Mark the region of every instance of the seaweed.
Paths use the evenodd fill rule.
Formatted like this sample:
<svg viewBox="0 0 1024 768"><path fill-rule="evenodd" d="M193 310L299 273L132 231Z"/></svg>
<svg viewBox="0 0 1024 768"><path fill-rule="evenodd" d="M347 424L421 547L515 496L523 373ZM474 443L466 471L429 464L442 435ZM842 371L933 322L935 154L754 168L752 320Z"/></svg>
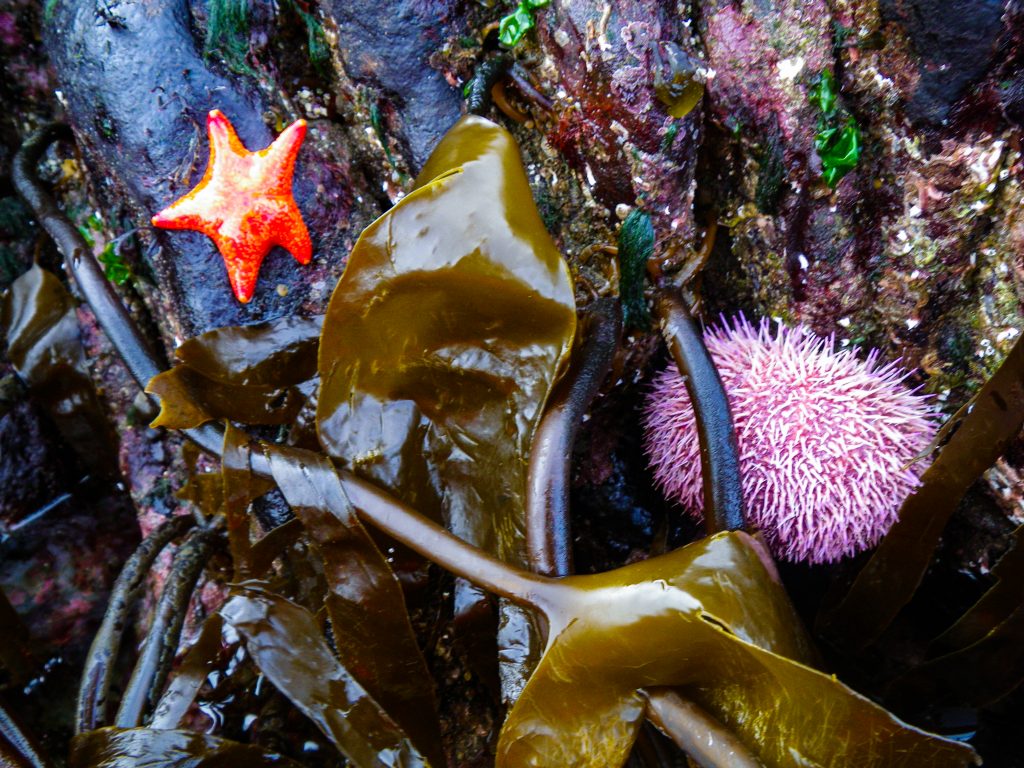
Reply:
<svg viewBox="0 0 1024 768"><path fill-rule="evenodd" d="M818 131L815 137L815 148L821 161L823 177L830 188L834 189L840 180L857 165L861 152L861 141L860 130L854 118L845 114L839 107L837 86L833 74L828 70L823 70L809 92L808 101L819 110Z"/></svg>
<svg viewBox="0 0 1024 768"><path fill-rule="evenodd" d="M550 457L525 471L548 405L555 444L565 445L600 380L614 339L614 314L600 305L580 326L580 359L571 360L577 320L565 266L542 229L509 137L487 121L471 117L460 122L441 143L411 193L363 234L330 303L319 343L319 436L328 453L266 445L256 452L244 432L207 423L183 430L202 448L225 459L220 475L196 476L191 495L209 509L223 508L240 577L221 616L238 631L258 669L357 765L373 765L381 754L397 764L428 764L423 750L340 658L355 652L396 656L389 639L344 650L346 624L373 602L403 614L388 564L362 530L357 518L483 590L523 607L545 636L544 651L499 735L498 766L622 765L649 710L683 742L697 727L725 735L722 749L705 755L710 764L756 759L768 765L967 765L976 759L970 747L915 729L815 667L816 655L761 543L743 532L735 438L721 382L683 299L666 285L657 286L656 309L670 353L689 380L700 413L710 536L666 554L596 575L552 579L523 570L523 536L528 480L539 481L536 505L561 513L566 464ZM164 762L245 759L258 763L272 758L250 747L178 731L95 729L76 738L71 764L124 765L129 753ZM222 355L211 337L189 348L182 363L203 376L209 362L240 388L266 386L260 357L280 354L280 337L262 347L252 334L227 329L215 339L236 339ZM103 281L93 279L90 251L71 251L73 276L137 376L159 367ZM252 543L243 510L272 478L300 517ZM24 174L15 181L45 211L61 248L78 246L29 169L31 155L46 141L36 136L15 164ZM325 581L288 596L289 570L312 566L282 554L297 535L316 546ZM147 644L136 689L152 702L161 666ZM314 613L326 597L348 602L330 618L337 656ZM219 520L208 511L194 538L216 537ZM981 399L939 457L945 456L985 405ZM422 512L444 519L469 541L454 535ZM195 695L195 671L182 684L183 696Z"/></svg>
<svg viewBox="0 0 1024 768"><path fill-rule="evenodd" d="M147 728L119 728L109 727L88 732L74 738L68 764L70 768L136 768L141 761L164 768L218 768L229 765L244 765L248 768L295 768L298 764L280 755L253 745L243 744L219 737L182 730L159 730Z"/></svg>
<svg viewBox="0 0 1024 768"><path fill-rule="evenodd" d="M598 299L583 309L580 315L578 330L568 369L551 394L531 445L525 518L527 558L532 571L551 576L564 576L572 573L572 538L570 528L570 464L576 434L611 365L621 337L620 305L613 299Z"/></svg>
<svg viewBox="0 0 1024 768"><path fill-rule="evenodd" d="M627 328L645 330L650 326L651 318L644 291L648 263L654 252L655 241L653 226L649 215L639 209L633 209L623 222L619 230L617 255L620 275L619 293L624 315L624 323Z"/></svg>
<svg viewBox="0 0 1024 768"><path fill-rule="evenodd" d="M254 424L287 424L292 422L315 386L317 352L321 319L284 318L279 320L245 327L217 329L185 341L174 353L180 364L150 380L146 391L159 397L162 409L151 425L182 429L198 426L209 421L228 419Z"/></svg>
<svg viewBox="0 0 1024 768"><path fill-rule="evenodd" d="M121 699L114 725L121 728L129 728L142 725L146 711L155 704L168 676L183 626L187 606L198 581L220 538L219 531L203 528L197 528L190 532L176 553L135 666Z"/></svg>
<svg viewBox="0 0 1024 768"><path fill-rule="evenodd" d="M115 666L133 604L158 555L173 540L189 529L195 522L189 517L176 517L154 530L139 546L123 567L113 587L104 617L91 645L83 670L76 708L75 733L86 733L107 724L108 700L113 679Z"/></svg>
<svg viewBox="0 0 1024 768"><path fill-rule="evenodd" d="M550 0L521 0L513 12L503 17L499 23L499 41L505 48L514 48L535 25L535 11L550 4Z"/></svg>
<svg viewBox="0 0 1024 768"><path fill-rule="evenodd" d="M204 57L208 59L220 58L234 73L256 77L256 73L248 63L250 22L249 0L208 0L207 7L206 30L203 49Z"/></svg>
<svg viewBox="0 0 1024 768"><path fill-rule="evenodd" d="M696 405L698 437L700 441L706 524L710 533L745 529L737 440L729 404L720 378L698 328L681 297L676 292L661 290L657 304L658 317L672 357L685 380L688 395Z"/></svg>
<svg viewBox="0 0 1024 768"><path fill-rule="evenodd" d="M342 753L358 768L381 765L381 759L406 768L428 765L414 746L377 703L339 663L324 639L314 616L302 607L271 591L262 582L248 581L237 586L232 596L220 611L222 617L244 638L247 650L263 674L331 739Z"/></svg>
<svg viewBox="0 0 1024 768"><path fill-rule="evenodd" d="M955 432L923 475L920 486L902 505L898 520L870 557L841 601L823 612L818 618L818 630L839 645L861 649L878 638L913 595L925 574L945 525L968 489L1003 453L1024 425L1024 342L1018 340L996 372L983 387L963 416Z"/></svg>
<svg viewBox="0 0 1024 768"><path fill-rule="evenodd" d="M330 462L324 457L286 448L266 446L271 472L293 511L304 526L322 561L329 591L324 604L334 629L335 647L342 664L408 735L434 765L444 765L433 683L409 620L401 585L380 550L363 527Z"/></svg>
<svg viewBox="0 0 1024 768"><path fill-rule="evenodd" d="M320 391L317 410L318 435L325 451L358 474L415 503L423 513L445 521L457 535L512 562L523 562L525 463L541 411L556 378L567 361L577 320L568 269L537 215L515 145L507 132L482 118L467 115L449 131L423 169L411 193L360 235L328 307L319 352Z"/></svg>
<svg viewBox="0 0 1024 768"><path fill-rule="evenodd" d="M7 357L32 394L44 407L68 444L73 447L83 466L96 477L116 476L115 440L95 391L88 369L79 333L74 300L55 275L35 265L13 283L0 302L0 328L6 339Z"/></svg>

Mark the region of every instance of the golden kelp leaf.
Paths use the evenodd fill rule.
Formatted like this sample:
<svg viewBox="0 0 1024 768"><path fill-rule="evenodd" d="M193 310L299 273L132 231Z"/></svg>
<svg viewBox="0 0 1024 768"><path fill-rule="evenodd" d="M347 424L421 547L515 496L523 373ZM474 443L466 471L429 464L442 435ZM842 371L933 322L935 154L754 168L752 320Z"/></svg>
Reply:
<svg viewBox="0 0 1024 768"><path fill-rule="evenodd" d="M504 129L480 117L466 116L450 130L433 153L411 193L361 234L330 302L321 339L319 366L322 384L318 409L319 436L328 453L436 519L444 517L455 534L514 562L521 562L526 461L532 436L550 388L569 351L576 323L573 292L568 270L537 214L514 141Z"/></svg>
<svg viewBox="0 0 1024 768"><path fill-rule="evenodd" d="M730 729L767 766L886 766L966 766L975 758L971 748L912 728L831 677L796 661L812 654L788 600L750 538L741 533L723 533L657 558L595 576L568 577L545 610L551 626L547 650L502 730L498 750L498 768L533 766L607 768L624 764L644 711L641 688L671 685Z"/></svg>
<svg viewBox="0 0 1024 768"><path fill-rule="evenodd" d="M148 383L146 391L161 398L161 411L151 425L182 429L192 428L212 420L225 419L250 424L285 424L291 422L315 387L317 347L321 318L283 318L275 321L248 326L218 328L186 341L174 352L180 363L170 370L160 373Z"/></svg>
<svg viewBox="0 0 1024 768"><path fill-rule="evenodd" d="M313 615L300 606L268 590L263 583L250 581L241 584L220 611L225 620L243 637L248 652L262 673L331 740L356 768L376 768L382 764L398 768L415 768L428 765L403 732L366 691L339 663L332 653Z"/></svg>
<svg viewBox="0 0 1024 768"><path fill-rule="evenodd" d="M379 549L360 522L330 461L322 454L268 445L266 451L273 476L292 510L302 522L321 559L328 590L325 603L341 663L377 701L436 766L444 763L434 684L412 628L400 582Z"/></svg>

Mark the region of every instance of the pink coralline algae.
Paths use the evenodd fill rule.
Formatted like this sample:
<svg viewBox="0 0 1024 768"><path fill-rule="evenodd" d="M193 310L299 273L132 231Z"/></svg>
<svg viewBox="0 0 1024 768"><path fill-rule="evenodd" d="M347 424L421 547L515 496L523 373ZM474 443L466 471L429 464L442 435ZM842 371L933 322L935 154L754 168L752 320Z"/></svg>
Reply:
<svg viewBox="0 0 1024 768"><path fill-rule="evenodd" d="M895 363L881 364L875 351L861 361L855 349L836 350L833 338L822 339L804 328L780 328L773 333L766 319L756 328L742 317L705 331L705 341L722 378L735 422L748 525L761 531L776 557L790 561L831 562L874 546L896 521L901 503L918 484L926 462L913 460L930 445L937 427L926 397L905 386L907 375ZM654 379L644 412L645 446L657 483L665 495L700 519L703 505L700 454L694 412L680 373L671 364Z"/></svg>

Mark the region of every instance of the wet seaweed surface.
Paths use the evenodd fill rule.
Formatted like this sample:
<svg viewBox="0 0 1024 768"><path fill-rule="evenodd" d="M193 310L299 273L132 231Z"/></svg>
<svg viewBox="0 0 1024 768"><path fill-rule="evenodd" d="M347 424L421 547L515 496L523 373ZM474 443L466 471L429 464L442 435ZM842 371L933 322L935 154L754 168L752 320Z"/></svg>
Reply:
<svg viewBox="0 0 1024 768"><path fill-rule="evenodd" d="M924 765L1022 765L1014 740L1024 681L1021 428L1024 423L1023 13L1017 2L666 2L239 2L232 0L93 2L1 2L0 233L0 647L0 762L28 766L231 765L684 765ZM920 489L905 501L898 524L877 549L829 566L775 563L744 521L731 416L699 324L736 311L775 318L902 361L945 423ZM295 171L294 194L313 239L314 262L303 268L279 248L265 260L252 303L235 302L215 245L197 233L153 230L149 217L192 188L205 171L207 111L227 113L247 148L259 150L299 117L310 125ZM643 457L639 415L653 369L671 360L687 375L701 421L707 530L660 496Z"/></svg>

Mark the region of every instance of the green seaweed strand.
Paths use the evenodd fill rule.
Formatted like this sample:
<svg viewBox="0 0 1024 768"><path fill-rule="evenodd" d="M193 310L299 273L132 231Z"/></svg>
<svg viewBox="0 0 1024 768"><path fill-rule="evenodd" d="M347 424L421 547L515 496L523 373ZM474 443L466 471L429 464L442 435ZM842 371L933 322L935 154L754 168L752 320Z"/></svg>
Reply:
<svg viewBox="0 0 1024 768"><path fill-rule="evenodd" d="M815 147L822 164L822 174L829 187L834 189L842 178L857 166L862 149L860 129L854 118L849 115L845 115L838 105L838 92L834 76L829 70L823 70L810 90L808 97L809 102L819 110L818 131L815 137Z"/></svg>

